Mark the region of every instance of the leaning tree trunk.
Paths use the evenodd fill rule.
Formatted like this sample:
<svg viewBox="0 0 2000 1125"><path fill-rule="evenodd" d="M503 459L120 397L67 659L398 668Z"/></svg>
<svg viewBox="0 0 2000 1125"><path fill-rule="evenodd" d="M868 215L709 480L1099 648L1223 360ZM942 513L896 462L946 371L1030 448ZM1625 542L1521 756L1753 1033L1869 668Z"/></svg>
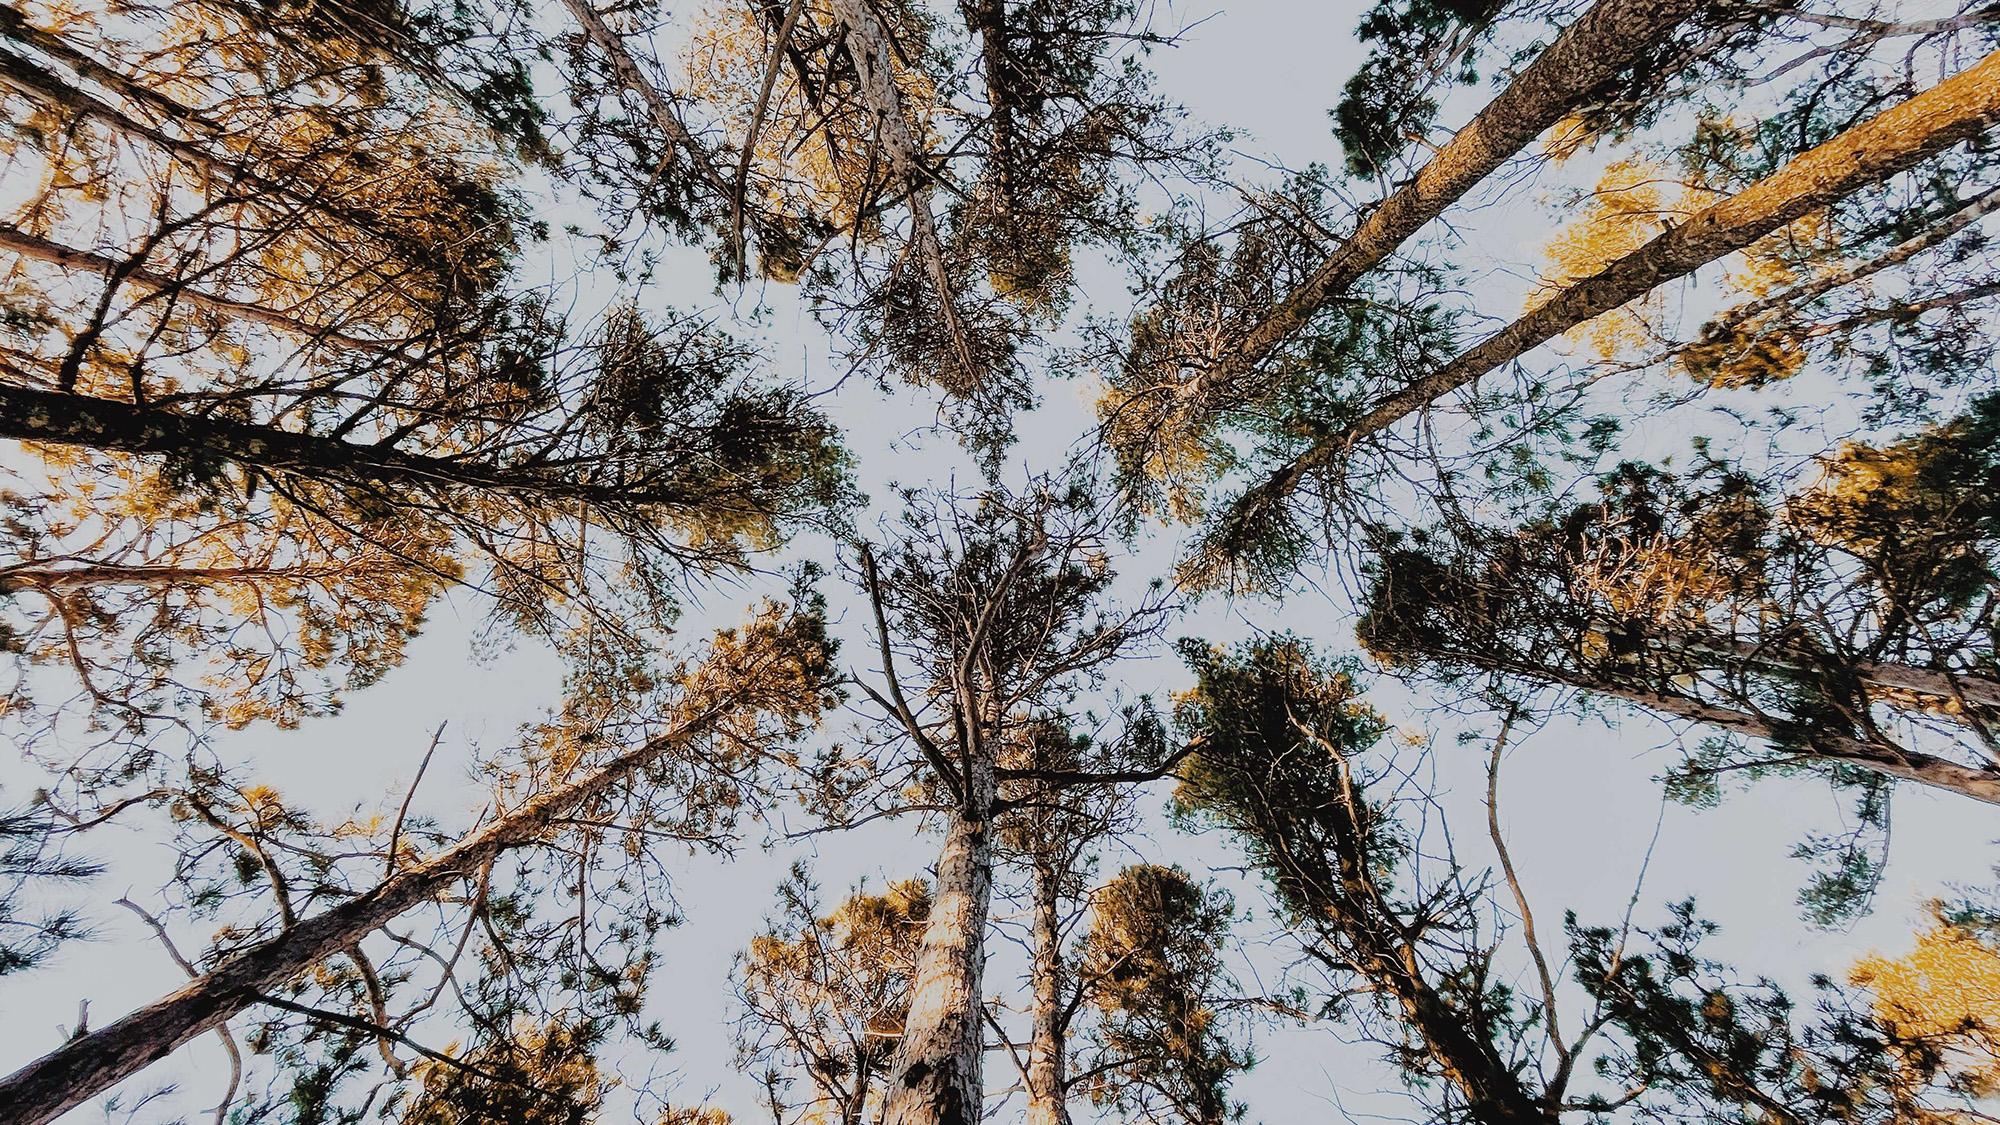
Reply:
<svg viewBox="0 0 2000 1125"><path fill-rule="evenodd" d="M589 0L563 0L564 5L584 30L587 38L602 53L622 87L645 103L654 124L671 143L682 150L696 175L716 196L717 206L721 205L733 194L709 150L692 134L662 89L658 77L646 74L628 48L622 36L611 28Z"/></svg>
<svg viewBox="0 0 2000 1125"><path fill-rule="evenodd" d="M1795 729L1744 706L1719 703L1566 668L1478 653L1432 649L1415 655L1621 699L1666 716L1716 726L1777 745L1803 759L1850 766L1960 794L1987 803L2000 804L2000 768L1973 766L1907 748L1878 735L1859 736L1816 723ZM1896 665L1872 664L1863 681L1883 685L1898 679L1921 683L1920 670Z"/></svg>
<svg viewBox="0 0 2000 1125"><path fill-rule="evenodd" d="M1032 963L1030 969L1033 1011L1026 1079L1027 1093L1026 1125L1070 1125L1067 1104L1066 1021L1065 1017L1058 875L1049 863L1037 861L1033 873Z"/></svg>
<svg viewBox="0 0 2000 1125"><path fill-rule="evenodd" d="M0 1082L0 1116L11 1125L42 1125L102 1092L257 1003L260 997L328 958L354 947L364 937L409 909L439 897L504 853L539 840L557 816L603 793L674 748L715 725L727 708L717 703L683 722L674 730L616 758L583 779L537 796L432 859L393 875L367 893L229 957L176 992L101 1029L75 1038Z"/></svg>
<svg viewBox="0 0 2000 1125"><path fill-rule="evenodd" d="M367 488L462 488L543 500L632 506L685 504L686 495L644 484L630 487L596 484L555 473L418 454L379 444L363 444L216 417L193 415L86 395L40 390L0 383L0 438L140 454L186 454L193 451L281 475Z"/></svg>
<svg viewBox="0 0 2000 1125"><path fill-rule="evenodd" d="M1440 1076L1458 1090L1465 1103L1464 1118L1482 1125L1551 1125L1557 1118L1464 1010L1428 980L1431 970L1413 941L1411 923L1381 891L1373 858L1359 843L1364 838L1354 812L1369 807L1344 760L1329 797L1314 814L1330 820L1316 829L1326 851L1282 845L1270 849L1281 875L1280 888L1329 936L1338 937L1334 959L1365 979L1376 993L1397 1006ZM1289 820L1301 810L1273 808L1259 799L1243 805L1249 833L1266 841L1291 841Z"/></svg>
<svg viewBox="0 0 2000 1125"><path fill-rule="evenodd" d="M938 861L935 899L917 957L911 1003L900 1042L890 1062L881 1125L977 1125L981 1121L983 1036L981 987L994 858L991 815L995 786L992 763L973 763L965 808L954 814Z"/></svg>
<svg viewBox="0 0 2000 1125"><path fill-rule="evenodd" d="M1790 676L1831 668L1849 675L1865 687L1883 693L1899 693L1921 697L1943 704L1955 703L1967 708L2000 709L2000 681L1989 676L1892 661L1830 656L1794 645L1761 642L1720 633L1650 629L1640 635L1641 642L1666 652L1721 662L1725 668L1732 666ZM1892 697L1883 701L1893 708L1900 705Z"/></svg>
<svg viewBox="0 0 2000 1125"><path fill-rule="evenodd" d="M1713 725L1776 744L1802 758L1833 764L1843 764L1961 794L1986 803L2000 804L2000 769L1971 766L1904 747L1881 736L1861 737L1816 724L1799 731L1781 729L1780 724L1754 711L1702 701L1689 697L1566 673L1547 677L1583 690L1623 699L1667 716Z"/></svg>
<svg viewBox="0 0 2000 1125"><path fill-rule="evenodd" d="M1290 492L1307 471L1338 459L1355 442L1385 428L1573 328L1639 298L1860 189L1881 182L1962 141L1978 136L2000 121L2000 51L1963 72L1804 153L1773 174L1707 209L1565 290L1451 362L1383 399L1252 491L1254 501Z"/></svg>
<svg viewBox="0 0 2000 1125"><path fill-rule="evenodd" d="M1330 298L1337 296L1566 115L1601 94L1603 86L1676 27L1706 7L1697 0L1601 0L1566 29L1490 103L1436 152L1417 175L1374 208L1347 239L1253 328L1234 349L1198 380L1204 385L1219 385L1260 362L1280 343L1301 328Z"/></svg>

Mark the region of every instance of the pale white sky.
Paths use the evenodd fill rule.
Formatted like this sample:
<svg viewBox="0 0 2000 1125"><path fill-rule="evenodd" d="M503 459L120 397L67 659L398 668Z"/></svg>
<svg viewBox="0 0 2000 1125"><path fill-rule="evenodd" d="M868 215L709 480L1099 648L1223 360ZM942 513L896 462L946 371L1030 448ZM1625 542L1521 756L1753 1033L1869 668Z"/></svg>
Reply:
<svg viewBox="0 0 2000 1125"><path fill-rule="evenodd" d="M1559 935L1562 910L1576 908L1587 922L1613 922L1623 911L1646 846L1660 826L1639 920L1658 920L1660 904L1693 894L1724 928L1713 953L1797 986L1815 971L1836 974L1863 952L1903 947L1923 901L1950 881L1979 881L1990 873L1991 809L1906 786L1895 800L1895 850L1876 912L1847 933L1816 933L1799 922L1792 899L1805 870L1784 855L1809 830L1831 831L1842 812L1820 783L1770 781L1708 813L1662 807L1652 778L1673 763L1673 732L1636 715L1614 731L1603 724L1560 720L1516 744L1503 778L1502 809L1511 847L1544 931ZM254 763L259 778L324 816L399 800L433 729L447 723L446 742L416 807L461 825L484 794L470 767L476 747L498 748L554 699L561 671L549 655L527 647L479 664L469 654L484 609L463 596L438 607L406 665L350 700L344 714L291 733L254 730L224 740L224 757ZM768 847L756 829L734 862L680 860L676 892L689 920L665 936L650 1008L681 1046L664 1060L611 1056L638 1078L657 1066L681 1075L680 1102L710 1101L748 1123L764 1119L753 1084L732 1070L726 978L729 962L771 907L771 892L794 857L811 855L829 899L861 877L875 884L921 872L935 849L909 822L879 822L857 832ZM1350 32L1361 2L1212 1L1162 10L1163 24L1197 23L1183 47L1155 56L1164 91L1204 120L1247 128L1240 150L1295 166L1339 160L1324 116L1357 59ZM92 889L90 912L101 939L68 947L52 967L0 980L0 1068L11 1069L55 1045L85 999L95 1026L176 987L182 976L134 920L108 903L123 894L148 903L171 857L142 833L113 830L91 848L114 866ZM1423 1120L1369 1047L1346 1044L1338 1027L1259 1030L1259 1066L1234 1086L1255 1121ZM933 417L923 393L880 394L856 378L831 402L878 503L890 482L974 481L946 438L898 440ZM1531 261L1551 222L1530 184L1497 206L1456 216L1480 310L1503 317L1519 309L1521 279L1483 267ZM1385 684L1376 702L1400 722L1438 728L1437 782L1463 859L1485 865L1483 749L1456 747L1451 719L1424 716L1431 701ZM1337 595L1305 592L1284 605L1204 603L1169 632L1226 642L1281 626L1336 652L1353 649L1350 610ZM135 1079L125 1095L173 1082L178 1092L146 1106L140 1122L200 1116L220 1095L226 1072L220 1051L205 1037ZM787 289L771 288L766 332L775 369L822 387L839 373L821 335ZM1051 383L1010 463L1046 469L1090 424L1082 386ZM1176 835L1154 819L1152 831L1106 859L1107 870L1140 857L1205 872L1241 863L1221 840ZM1275 985L1288 955L1271 937L1260 890L1220 870L1250 918L1235 966L1245 981ZM1117 669L1122 692L1163 694L1186 681L1177 661L1164 654ZM683 636L737 617L757 586L705 590ZM829 585L851 662L871 668L854 603ZM690 260L660 301L708 302L701 262ZM1003 943L990 968L987 993L1012 993L1020 965ZM1169 564L1173 544L1158 542L1123 563L1128 578ZM1683 440L1699 420L1675 417L1647 429L1649 443ZM0 788L17 796L36 783L12 759L0 760ZM1124 285L1111 278L1098 292L1097 311L1122 309ZM996 1054L987 1061L990 1088L1011 1084L1011 1064ZM101 1121L106 1110L93 1104L64 1120ZM184 948L200 947L197 928L180 928Z"/></svg>

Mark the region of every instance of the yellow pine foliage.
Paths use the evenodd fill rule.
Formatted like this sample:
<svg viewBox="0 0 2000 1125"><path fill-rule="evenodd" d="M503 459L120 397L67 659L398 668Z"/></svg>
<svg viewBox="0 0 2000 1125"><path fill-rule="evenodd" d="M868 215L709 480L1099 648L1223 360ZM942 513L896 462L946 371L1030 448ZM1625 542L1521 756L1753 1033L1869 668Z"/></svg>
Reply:
<svg viewBox="0 0 2000 1125"><path fill-rule="evenodd" d="M2000 1089L2000 948L1974 933L1942 921L1918 936L1915 948L1899 958L1872 955L1857 962L1848 973L1850 982L1872 992L1875 1016L1900 1036L1945 1043L1960 1062L1959 1072L1976 1094L1989 1095Z"/></svg>
<svg viewBox="0 0 2000 1125"><path fill-rule="evenodd" d="M1531 312L1561 292L1649 242L1667 229L1668 221L1684 218L1700 205L1668 171L1650 162L1630 158L1609 165L1574 220L1562 227L1544 248L1545 271L1526 303ZM1567 337L1606 361L1642 348L1659 334L1655 325L1662 311L1662 295L1657 291L1572 329Z"/></svg>

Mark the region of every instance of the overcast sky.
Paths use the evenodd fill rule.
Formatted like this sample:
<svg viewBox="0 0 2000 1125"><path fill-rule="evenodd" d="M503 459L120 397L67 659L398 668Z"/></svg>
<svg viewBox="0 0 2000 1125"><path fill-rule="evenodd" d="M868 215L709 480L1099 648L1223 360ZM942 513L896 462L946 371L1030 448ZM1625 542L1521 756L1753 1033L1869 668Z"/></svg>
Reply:
<svg viewBox="0 0 2000 1125"><path fill-rule="evenodd" d="M1806 871L1785 853L1809 831L1835 830L1842 810L1819 782L1769 781L1707 813L1662 806L1653 777L1674 763L1675 732L1636 715L1612 727L1561 719L1517 741L1503 776L1502 814L1510 844L1544 931L1559 931L1562 910L1576 908L1587 922L1614 922L1624 910L1649 842L1659 833L1639 917L1658 919L1661 904L1691 895L1725 928L1713 951L1744 969L1799 985L1813 972L1836 974L1869 950L1902 950L1928 896L1989 874L1990 809L1906 785L1896 796L1894 853L1875 913L1847 932L1815 932L1800 922L1792 898ZM477 749L505 747L515 728L554 702L560 671L551 656L529 647L475 661L471 642L485 615L476 598L460 596L439 607L405 665L349 700L345 713L295 732L251 731L224 740L224 758L252 763L260 779L324 817L399 800L434 729L445 724L444 746L417 799L417 808L462 825L485 794L472 766ZM873 884L921 873L936 845L910 822L879 822L857 832L784 842L787 824L755 829L734 861L676 860L686 925L664 936L651 1006L680 1047L660 1060L613 1056L638 1079L654 1066L680 1075L680 1103L708 1101L751 1123L763 1119L753 1084L731 1071L727 967L772 906L771 891L794 858L809 856L830 898L863 877ZM1243 159L1338 163L1325 114L1357 58L1350 31L1362 4L1241 0L1161 10L1162 24L1193 25L1182 46L1156 57L1163 90L1205 121L1241 127ZM182 974L113 899L154 897L171 856L140 833L115 831L93 840L93 853L114 866L93 888L90 912L100 939L67 947L53 966L0 981L0 1065L10 1069L55 1045L85 999L96 1027L178 985ZM1423 1120L1370 1048L1345 1044L1337 1027L1258 1030L1259 1065L1233 1088L1257 1121ZM871 497L888 500L887 484L974 479L948 438L914 436L934 415L923 392L879 393L855 378L832 399ZM1504 316L1520 309L1521 280L1497 266L1532 261L1551 220L1541 200L1553 184L1517 186L1502 204L1457 216L1473 293L1483 312ZM1436 735L1437 785L1463 860L1485 866L1483 750L1454 744L1460 726L1491 735L1491 716L1441 717L1424 698L1384 685L1375 699L1399 724ZM1175 862L1225 881L1250 917L1233 966L1248 987L1275 984L1286 958L1270 939L1260 891L1228 868L1240 862L1222 840L1179 836L1155 819L1146 837L1106 856L1107 869L1136 858ZM1352 651L1352 617L1342 596L1306 590L1277 610L1265 604L1202 603L1169 632L1227 642L1278 626L1307 635L1329 650ZM840 375L821 335L789 290L773 287L735 302L770 305L764 328L774 369L822 388ZM133 1080L124 1096L173 1082L179 1091L146 1107L142 1122L196 1114L215 1104L227 1074L220 1052L206 1036ZM1090 425L1085 384L1051 383L1010 464L1050 468ZM1116 686L1125 694L1164 693L1186 682L1178 662L1165 654L1119 666ZM737 617L759 587L756 583L704 590L682 636ZM670 260L661 275L689 279L645 298L713 305L698 259ZM848 658L868 669L853 601L829 583ZM1014 993L1019 960L1003 943L990 970L987 993ZM1135 581L1170 564L1172 543L1159 542L1122 563ZM36 783L8 756L0 760L0 785L15 799ZM1678 416L1648 430L1648 441L1678 441L1702 421ZM1114 278L1094 302L1099 311L1119 312L1127 295ZM1011 1083L1011 1063L988 1058L989 1088ZM101 1103L63 1120L101 1120ZM185 947L199 948L202 933L180 929ZM568 278L569 266L551 260L550 276Z"/></svg>

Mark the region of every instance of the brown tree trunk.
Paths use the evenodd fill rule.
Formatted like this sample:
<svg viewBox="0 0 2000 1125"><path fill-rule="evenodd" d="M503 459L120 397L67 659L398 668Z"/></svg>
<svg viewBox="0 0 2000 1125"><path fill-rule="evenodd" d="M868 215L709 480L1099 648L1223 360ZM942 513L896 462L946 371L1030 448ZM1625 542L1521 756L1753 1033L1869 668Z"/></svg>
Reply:
<svg viewBox="0 0 2000 1125"><path fill-rule="evenodd" d="M1306 471L1337 459L1355 442L1390 425L1569 330L1684 276L1864 187L1879 183L1958 143L1982 134L2000 119L2000 51L1964 71L1795 158L1783 168L1741 192L1710 207L1560 293L1445 366L1379 401L1358 419L1318 444L1252 492L1259 499L1290 492Z"/></svg>
<svg viewBox="0 0 2000 1125"><path fill-rule="evenodd" d="M1601 0L1566 29L1490 103L1437 152L1414 179L1399 188L1366 216L1357 228L1305 281L1253 327L1241 342L1212 369L1199 375L1197 386L1220 386L1261 362L1279 344L1302 327L1330 298L1337 296L1568 113L1588 103L1606 83L1650 47L1705 6L1696 0Z"/></svg>
<svg viewBox="0 0 2000 1125"><path fill-rule="evenodd" d="M978 1125L983 1114L981 1068L983 1059L982 988L985 931L988 919L994 855L990 809L994 802L995 782L991 763L971 762L965 811L954 812L937 865L936 895L916 962L911 1004L901 1039L889 1065L882 1125Z"/></svg>
<svg viewBox="0 0 2000 1125"><path fill-rule="evenodd" d="M593 504L673 506L687 501L679 492L639 486L600 485L531 470L488 466L212 417L201 417L94 397L0 384L0 438L140 454L184 454L195 451L281 475L368 488L463 488L549 500L570 500Z"/></svg>
<svg viewBox="0 0 2000 1125"><path fill-rule="evenodd" d="M1399 1007L1429 1060L1465 1101L1465 1116L1480 1125L1550 1125L1558 1119L1528 1087L1490 1040L1468 1021L1465 1011L1431 984L1420 952L1412 943L1410 926L1377 884L1373 857L1357 846L1362 835L1353 817L1368 804L1343 760L1338 777L1338 797L1322 812L1339 820L1326 833L1328 852L1280 850L1276 858L1286 872L1284 886L1329 935L1338 935L1338 951L1318 951L1323 963L1336 971L1357 973ZM1249 808L1255 834L1271 839L1287 838L1277 822L1298 810L1275 810L1258 803Z"/></svg>
<svg viewBox="0 0 2000 1125"><path fill-rule="evenodd" d="M602 794L664 754L713 726L726 708L719 702L684 721L672 732L617 757L585 778L532 799L429 860L401 871L360 896L228 958L180 990L105 1027L73 1040L0 1081L0 1106L9 1125L42 1125L109 1088L257 1003L261 995L345 950L410 908L441 896L457 883L474 875L503 853L538 840L558 815Z"/></svg>
<svg viewBox="0 0 2000 1125"><path fill-rule="evenodd" d="M1027 1072L1027 1125L1070 1125L1067 1103L1066 1018L1060 920L1060 898L1057 872L1046 862L1035 862L1033 876L1031 989L1033 1010Z"/></svg>

